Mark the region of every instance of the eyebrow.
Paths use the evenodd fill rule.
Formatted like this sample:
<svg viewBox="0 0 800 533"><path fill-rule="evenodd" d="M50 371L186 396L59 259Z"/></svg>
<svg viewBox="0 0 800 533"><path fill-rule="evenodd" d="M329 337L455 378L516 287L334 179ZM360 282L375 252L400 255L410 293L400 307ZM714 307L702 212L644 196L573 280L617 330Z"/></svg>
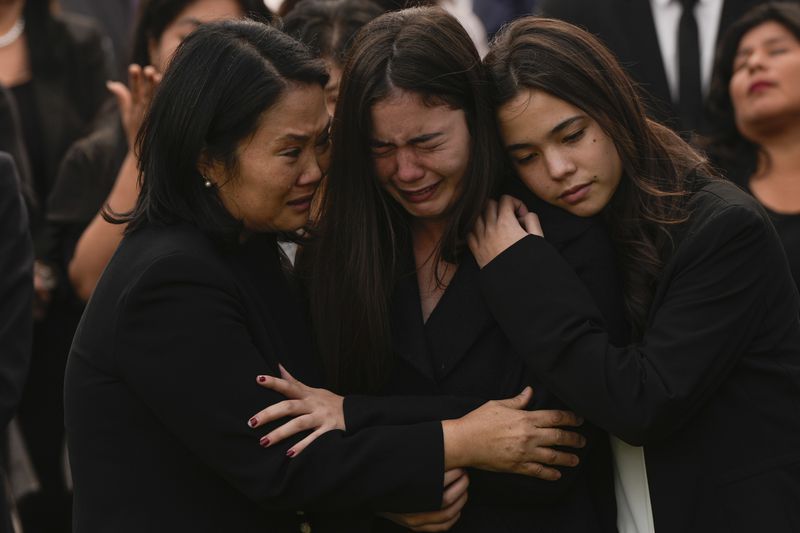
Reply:
<svg viewBox="0 0 800 533"><path fill-rule="evenodd" d="M204 22L194 17L186 17L177 21L177 25L181 25L190 24L197 27L201 26Z"/></svg>
<svg viewBox="0 0 800 533"><path fill-rule="evenodd" d="M547 137L551 137L561 132L576 122L585 118L585 115L575 115L575 116L565 119L550 130ZM506 147L508 151L513 151L530 147L532 143L515 143Z"/></svg>
<svg viewBox="0 0 800 533"><path fill-rule="evenodd" d="M288 133L278 138L278 141L288 140L291 141L304 143L308 141L312 136L305 134L298 134ZM321 133L327 132L332 124L332 117L329 117L324 128L322 129Z"/></svg>
<svg viewBox="0 0 800 533"><path fill-rule="evenodd" d="M406 144L421 144L439 137L445 134L443 132L435 132L433 133L425 134L414 137L408 140ZM393 145L394 143L389 142L376 139L371 139L369 144L373 147L381 147Z"/></svg>

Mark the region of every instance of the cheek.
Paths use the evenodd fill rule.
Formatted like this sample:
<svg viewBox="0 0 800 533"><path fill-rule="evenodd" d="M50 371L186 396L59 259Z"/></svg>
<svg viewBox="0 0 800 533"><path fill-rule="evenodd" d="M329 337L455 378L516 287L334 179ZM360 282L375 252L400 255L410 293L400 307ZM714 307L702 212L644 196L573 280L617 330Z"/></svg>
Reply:
<svg viewBox="0 0 800 533"><path fill-rule="evenodd" d="M384 157L380 158L373 158L373 166L375 174L381 184L385 186L388 183L391 176L394 172L394 167L393 158L389 157Z"/></svg>
<svg viewBox="0 0 800 533"><path fill-rule="evenodd" d="M532 191L537 196L548 202L551 195L552 186L551 182L532 170L518 169L519 176L528 189Z"/></svg>

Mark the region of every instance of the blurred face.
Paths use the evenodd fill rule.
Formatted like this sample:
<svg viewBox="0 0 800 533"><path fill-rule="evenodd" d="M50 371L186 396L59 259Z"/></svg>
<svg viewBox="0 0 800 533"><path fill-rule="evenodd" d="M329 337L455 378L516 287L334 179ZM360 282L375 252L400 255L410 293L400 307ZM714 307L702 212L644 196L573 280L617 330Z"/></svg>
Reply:
<svg viewBox="0 0 800 533"><path fill-rule="evenodd" d="M325 59L325 63L330 76L327 84L325 87L325 94L326 104L329 114L333 116L338 98L340 84L342 73L342 67L332 59Z"/></svg>
<svg viewBox="0 0 800 533"><path fill-rule="evenodd" d="M800 43L791 32L779 23L770 21L755 27L745 34L740 42L734 62L734 72L729 85L729 89L738 127L745 137L756 138L773 127L781 125L787 121L796 122L800 116Z"/></svg>
<svg viewBox="0 0 800 533"><path fill-rule="evenodd" d="M236 0L195 0L182 11L177 16L165 29L158 41L151 41L149 45L149 52L151 63L160 72L165 72L168 63L176 49L185 38L201 24L219 20L242 18L244 14Z"/></svg>
<svg viewBox="0 0 800 533"><path fill-rule="evenodd" d="M245 139L238 147L238 167L232 176L218 163L204 174L217 185L222 204L234 218L243 222L246 229L257 232L295 231L307 223L313 196L327 167L329 136L329 118L325 105L322 87L309 85L295 85L290 87L276 104L262 114L256 131L249 139Z"/></svg>
<svg viewBox="0 0 800 533"><path fill-rule="evenodd" d="M445 105L427 106L419 94L398 90L375 105L371 109L373 128L371 146L375 172L383 187L412 217L429 220L439 220L445 216L458 197L461 181L466 170L470 155L470 137L464 112Z"/></svg>
<svg viewBox="0 0 800 533"><path fill-rule="evenodd" d="M503 140L521 178L528 188L544 201L582 217L592 216L600 212L610 201L620 182L622 174L622 163L613 141L606 135L597 122L580 109L543 91L524 89L512 100L499 109L498 118Z"/></svg>

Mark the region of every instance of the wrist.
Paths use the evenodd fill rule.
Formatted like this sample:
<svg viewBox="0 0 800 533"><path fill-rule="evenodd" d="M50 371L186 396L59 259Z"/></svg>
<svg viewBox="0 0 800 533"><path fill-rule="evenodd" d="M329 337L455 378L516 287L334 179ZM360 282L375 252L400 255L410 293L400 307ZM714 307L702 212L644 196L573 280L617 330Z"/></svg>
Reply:
<svg viewBox="0 0 800 533"><path fill-rule="evenodd" d="M467 467L471 464L469 440L465 426L460 418L455 420L445 420L441 422L443 434L444 462L445 471L457 468Z"/></svg>

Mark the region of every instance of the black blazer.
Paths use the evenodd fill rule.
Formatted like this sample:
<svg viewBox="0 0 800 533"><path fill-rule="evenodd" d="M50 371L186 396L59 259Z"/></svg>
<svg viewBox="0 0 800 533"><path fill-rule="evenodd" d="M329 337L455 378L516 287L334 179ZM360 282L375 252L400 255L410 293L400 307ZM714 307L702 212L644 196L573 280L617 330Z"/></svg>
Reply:
<svg viewBox="0 0 800 533"><path fill-rule="evenodd" d="M513 348L505 331L508 324L493 316L480 289L479 268L468 251L462 256L458 269L427 322L423 324L416 275L408 250L407 274L399 281L392 299L392 327L396 360L391 379L384 392L389 395L420 395L414 400L393 398L373 399L355 408L353 398L346 399L347 427L352 430L372 424L406 422L427 418L436 419L457 416L466 412L448 414L447 409L457 410L453 397L476 398L476 402L514 396L527 384L534 385L534 409L566 408L564 404L546 389L526 366L526 362ZM563 476L557 483L518 475L501 474L472 470L469 499L452 532L616 532L616 515L610 452L606 434L589 424L581 428L590 445L580 452L581 466L561 469ZM606 295L607 288L614 289L617 282L610 242L599 220L571 219L566 227L560 224L565 217L554 214L544 220L545 226L554 229L549 237L570 261L570 268L577 269L594 294L601 295L604 302L617 297L616 305L610 304L607 309L611 321L621 329L620 338L626 336L619 289ZM407 418L389 418L393 400L402 403L395 408ZM384 522L376 524L376 531L394 531L398 529ZM424 404L425 395L436 397ZM597 259L605 251L607 256Z"/></svg>
<svg viewBox="0 0 800 533"><path fill-rule="evenodd" d="M284 454L302 435L263 450L257 441L268 429L251 430L247 418L282 397L257 385L256 374L276 374L279 361L304 382L319 385L320 379L311 356L307 331L294 292L283 276L274 238L257 236L235 249L216 246L192 226L146 227L124 238L100 280L78 328L68 361L65 389L66 428L75 489L74 526L75 533L165 531L297 532L298 520L295 511L339 511L351 509L407 512L439 508L442 494L443 446L440 422L365 429L354 434L329 431L296 458L288 459ZM360 531L349 525L340 531Z"/></svg>
<svg viewBox="0 0 800 533"><path fill-rule="evenodd" d="M561 19L586 29L601 38L633 78L644 90L653 118L672 127L678 126L678 112L673 104L664 68L655 25L649 0L541 0L538 12L544 16ZM751 8L768 0L724 0L718 34L718 41L728 27ZM701 130L707 130L707 122Z"/></svg>
<svg viewBox="0 0 800 533"><path fill-rule="evenodd" d="M799 299L781 245L766 215L756 201L728 182L713 181L695 192L689 201L690 219L673 232L677 247L663 268L642 342L622 348L612 346L592 299L552 246L538 236L525 237L481 270L484 292L493 314L501 318L514 345L546 385L576 411L631 444L644 446L655 526L658 533L796 531L800 525L800 340Z"/></svg>
<svg viewBox="0 0 800 533"><path fill-rule="evenodd" d="M0 151L0 452L4 451L5 431L16 410L22 391L29 366L32 335L33 267L33 252L26 211L20 191L20 183L12 158L7 154ZM3 479L4 461L0 458L0 532L11 532Z"/></svg>

